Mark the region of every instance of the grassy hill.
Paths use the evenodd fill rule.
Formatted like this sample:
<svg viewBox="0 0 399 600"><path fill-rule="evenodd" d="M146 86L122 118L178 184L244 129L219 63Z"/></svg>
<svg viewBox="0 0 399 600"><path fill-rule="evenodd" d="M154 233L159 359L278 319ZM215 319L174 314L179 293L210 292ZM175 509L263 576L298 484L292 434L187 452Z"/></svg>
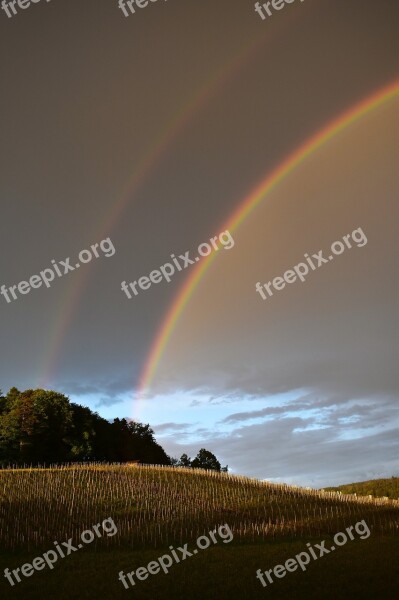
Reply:
<svg viewBox="0 0 399 600"><path fill-rule="evenodd" d="M112 535L93 536L93 541L65 558L57 560L54 567L35 572L12 587L4 577L0 585L0 592L4 598L44 599L97 598L117 600L134 594L135 598L156 600L177 599L264 598L266 593L272 598L336 598L338 583L340 599L367 598L362 591L374 591L386 600L397 598L396 564L399 557L397 538L399 523L399 503L374 501L339 494L272 484L226 474L164 467L92 466L41 470L2 470L0 477L0 569L14 569L32 561L71 537L76 547L82 532L110 518L118 530ZM318 544L325 539L331 547L332 536L363 520L371 533L369 538L349 541L336 552L312 562L307 569L290 573L264 588L255 576L257 569L267 570L306 550L306 543ZM234 536L228 542L221 539L164 572L152 575L127 590L118 579L118 572L128 573L179 547L195 548L197 538L219 530L224 524Z"/></svg>
<svg viewBox="0 0 399 600"><path fill-rule="evenodd" d="M399 499L399 477L394 477L387 479L378 479L342 485L335 488L326 488L326 490L336 491L340 491L345 494L356 494L359 496L366 496L371 495L375 497L387 497L393 499Z"/></svg>

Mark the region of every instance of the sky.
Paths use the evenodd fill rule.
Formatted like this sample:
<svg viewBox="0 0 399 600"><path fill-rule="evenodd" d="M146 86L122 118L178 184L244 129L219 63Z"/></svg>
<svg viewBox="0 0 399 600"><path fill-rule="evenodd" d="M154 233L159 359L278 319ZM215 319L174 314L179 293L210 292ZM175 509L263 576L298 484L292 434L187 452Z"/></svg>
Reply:
<svg viewBox="0 0 399 600"><path fill-rule="evenodd" d="M321 130L362 103L399 83L397 22L399 6L391 0L296 0L262 20L249 0L151 2L126 18L115 0L42 0L11 16L0 10L0 155L0 287L0 320L1 326L0 389L53 388L109 419L122 416L151 424L158 440L171 456L195 455L202 446L212 451L231 472L274 481L318 487L399 474L398 331L398 94L392 94L338 131L290 170L229 233L227 227L254 190ZM148 279L127 294L120 286L146 277L170 261L174 275L146 289ZM302 281L270 283L305 260L309 271ZM207 241L212 255L191 264L179 256L198 256L198 247ZM161 336L184 291L189 290L168 335ZM47 269L48 284L17 285ZM321 252L326 261L313 269L307 259ZM153 358L160 338L164 349ZM266 299L255 289L258 281ZM198 284L189 286L196 272Z"/></svg>

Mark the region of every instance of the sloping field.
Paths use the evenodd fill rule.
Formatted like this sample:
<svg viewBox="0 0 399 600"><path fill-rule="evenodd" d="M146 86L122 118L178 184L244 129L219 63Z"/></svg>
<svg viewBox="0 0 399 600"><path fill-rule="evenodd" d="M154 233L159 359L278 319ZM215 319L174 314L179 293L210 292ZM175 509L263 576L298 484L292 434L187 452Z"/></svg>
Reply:
<svg viewBox="0 0 399 600"><path fill-rule="evenodd" d="M35 470L4 470L0 472L0 574L0 595L7 600L87 599L116 600L133 597L139 600L225 600L259 599L336 600L376 599L398 600L399 520L399 503L296 488L210 472L164 467L110 466L99 465ZM325 540L330 552L308 563L307 568L285 573L283 580L276 577L265 588L255 574L259 571L282 567L292 557L303 556L311 543L315 549ZM336 552L332 552L333 535L359 522L367 523ZM174 547L182 560L173 564L168 571L149 574L150 565L156 565ZM207 535L210 546L195 550L195 543ZM135 582L127 588L126 577L130 572ZM211 531L217 532L216 544L210 542ZM183 559L183 548L187 546L192 552ZM100 536L94 534L95 526L101 523ZM66 554L64 558L57 557L58 548ZM370 536L360 536L368 526ZM140 572L147 572L142 581L138 579ZM124 572L125 586L119 576Z"/></svg>
<svg viewBox="0 0 399 600"><path fill-rule="evenodd" d="M105 466L88 466L83 467L25 470L5 470L0 473L0 544L3 549L14 550L52 547L53 540L77 539L82 531L107 518L112 518L118 529L117 535L96 539L89 547L105 547L155 548L194 539L218 525L227 523L234 534L234 541L257 542L268 539L318 537L338 532L362 519L366 521L373 535L397 533L399 528L399 502L365 499L336 493L307 490L206 471L164 467Z"/></svg>
<svg viewBox="0 0 399 600"><path fill-rule="evenodd" d="M334 491L340 491L345 494L356 494L362 496L386 497L392 499L399 499L399 477L392 477L388 479L381 479L371 480L342 485L335 488L326 488L327 490Z"/></svg>

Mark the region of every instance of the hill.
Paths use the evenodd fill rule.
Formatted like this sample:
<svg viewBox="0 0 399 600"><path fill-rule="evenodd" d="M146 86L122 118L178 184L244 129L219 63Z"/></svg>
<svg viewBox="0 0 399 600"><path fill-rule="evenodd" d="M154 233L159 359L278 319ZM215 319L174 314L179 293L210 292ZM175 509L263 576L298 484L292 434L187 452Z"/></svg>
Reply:
<svg viewBox="0 0 399 600"><path fill-rule="evenodd" d="M39 547L50 539L65 538L79 523L83 530L99 520L112 516L123 521L123 525L117 537L118 545L134 546L165 542L183 543L189 537L196 537L211 525L228 521L236 540L257 540L284 536L297 537L304 535L318 536L338 531L356 519L366 519L376 531L383 532L391 530L391 519L399 516L399 504L383 504L332 493L325 493L208 471L181 468L114 465L64 467L49 469L25 469L5 470L0 473L1 490L0 517L3 526L0 531L0 546L14 550L21 546L28 548Z"/></svg>
<svg viewBox="0 0 399 600"><path fill-rule="evenodd" d="M55 597L59 600L74 598L117 600L131 594L137 599L160 600L204 600L225 600L263 598L266 592L273 598L319 599L330 600L350 598L383 597L387 600L394 600L398 583L395 566L399 557L397 534L399 526L399 503L273 484L211 471L166 467L115 465L76 466L48 469L9 469L0 471L0 568L13 570L22 567L27 572L34 559L52 550L56 565L24 577L12 587L2 577L1 590L3 598L39 600ZM331 549L333 535L361 523L364 536L357 535L323 560L312 561L308 568L289 574L282 580L276 579L266 590L255 576L258 569L270 569L307 550L310 542L316 547L324 540ZM181 553L187 548L192 551L191 557L172 566L169 571L145 577L127 591L118 576L149 565L166 554L172 555L172 548ZM62 560L58 558L54 548L73 544L76 550ZM212 533L219 532L219 537L199 551L193 549L203 536L211 537ZM364 596L364 590L373 595Z"/></svg>
<svg viewBox="0 0 399 600"><path fill-rule="evenodd" d="M393 477L388 479L378 479L341 485L341 486L333 488L324 488L328 491L340 491L345 494L356 494L360 496L387 497L391 499L399 499L399 477Z"/></svg>

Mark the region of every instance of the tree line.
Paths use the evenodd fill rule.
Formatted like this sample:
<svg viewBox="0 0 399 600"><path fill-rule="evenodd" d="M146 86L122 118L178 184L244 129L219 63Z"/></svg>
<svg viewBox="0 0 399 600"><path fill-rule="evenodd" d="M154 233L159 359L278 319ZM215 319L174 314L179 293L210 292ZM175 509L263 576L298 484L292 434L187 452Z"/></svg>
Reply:
<svg viewBox="0 0 399 600"><path fill-rule="evenodd" d="M116 418L110 422L88 408L72 402L63 394L51 390L35 389L20 391L13 386L5 396L0 392L0 462L1 466L27 464L32 465L74 462L121 462L138 461L143 464L173 465L216 470L222 470L219 462L211 452L201 449L193 462L184 454L179 460L168 456L164 450L155 440L154 433L149 424L144 424L123 418Z"/></svg>

